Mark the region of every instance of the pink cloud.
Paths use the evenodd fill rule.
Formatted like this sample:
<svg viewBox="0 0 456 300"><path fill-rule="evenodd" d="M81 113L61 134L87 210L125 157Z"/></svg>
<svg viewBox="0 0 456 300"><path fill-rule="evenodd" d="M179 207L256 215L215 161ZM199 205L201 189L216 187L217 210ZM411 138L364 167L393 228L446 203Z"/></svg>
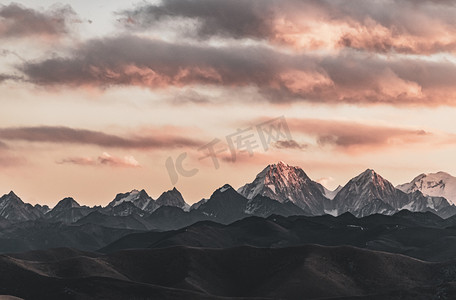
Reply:
<svg viewBox="0 0 456 300"><path fill-rule="evenodd" d="M14 141L24 141L32 143L76 144L115 148L140 149L164 149L184 147L196 147L202 144L199 141L186 137L187 129L171 128L165 135L163 130L153 128L136 133L132 133L127 136L121 136L98 131L58 126L36 126L34 127L16 127L0 128L0 147L2 144L1 140Z"/></svg>
<svg viewBox="0 0 456 300"><path fill-rule="evenodd" d="M80 21L76 14L70 6L64 6L48 11L39 11L31 9L15 3L12 3L8 5L0 5L0 38L13 38L34 37L54 39L67 35L70 30L70 24L80 22Z"/></svg>
<svg viewBox="0 0 456 300"><path fill-rule="evenodd" d="M132 167L136 168L141 166L139 162L132 156L126 156L120 157L114 156L104 151L96 160L90 157L70 157L57 161L58 164L72 164L84 166L100 166L123 167Z"/></svg>
<svg viewBox="0 0 456 300"><path fill-rule="evenodd" d="M98 161L100 164L112 166L117 167L140 167L140 165L138 161L132 156L117 157L113 156L106 152L105 152L100 156L98 157Z"/></svg>
<svg viewBox="0 0 456 300"><path fill-rule="evenodd" d="M370 125L347 121L322 120L312 119L287 119L287 122L292 132L313 136L317 144L323 147L330 147L349 152L357 152L360 150L369 150L374 151L391 148L398 146L402 147L407 145L418 144L427 145L431 143L437 143L448 138L446 137L419 129L414 129L374 125Z"/></svg>
<svg viewBox="0 0 456 300"><path fill-rule="evenodd" d="M183 44L178 44L130 36L118 37L88 41L75 51L73 57L65 58L52 58L37 62L25 63L21 68L28 80L38 85L49 86L84 87L88 86L101 89L112 86L140 86L152 89L161 89L169 87L191 87L195 85L217 86L226 88L239 87L255 87L257 92L266 100L273 103L296 102L300 101L331 104L346 103L361 105L384 104L399 106L414 105L430 106L447 105L456 105L456 65L450 62L429 60L416 57L396 57L388 58L350 50L334 54L317 54L285 53L265 47L253 46L206 47Z"/></svg>
<svg viewBox="0 0 456 300"><path fill-rule="evenodd" d="M302 50L354 48L365 51L381 53L395 52L403 53L426 54L442 52L454 52L456 48L455 35L456 27L453 21L456 10L456 6L450 1L434 1L430 0L416 1L405 0L355 1L345 1L255 0L247 0L216 2L209 0L186 1L182 0L172 0L153 4L145 4L134 9L122 12L124 24L129 30L154 30L161 21L172 20L178 22L183 19L193 20L196 25L191 31L186 26L181 35L192 36L197 39L224 38L265 40L273 44L286 45Z"/></svg>

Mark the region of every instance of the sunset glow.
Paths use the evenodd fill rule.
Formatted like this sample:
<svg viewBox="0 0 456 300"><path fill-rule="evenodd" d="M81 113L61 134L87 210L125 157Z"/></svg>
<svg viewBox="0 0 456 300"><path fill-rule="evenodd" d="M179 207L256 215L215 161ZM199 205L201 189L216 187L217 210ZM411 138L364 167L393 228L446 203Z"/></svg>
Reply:
<svg viewBox="0 0 456 300"><path fill-rule="evenodd" d="M53 205L68 195L85 205L105 205L121 192L144 188L154 199L175 185L189 204L208 197L215 189L228 183L236 188L252 180L266 165L280 161L303 168L310 177L333 189L370 167L396 185L408 182L420 173L443 171L456 175L456 166L452 164L456 151L456 4L452 1L411 0L351 1L247 0L231 1L195 0L131 1L19 1L13 3L3 2L0 7L0 192L4 194L12 190L26 202ZM282 117L285 121L292 135L264 146L255 130L259 124ZM227 138L240 130L251 129L257 143L252 154L248 151L238 152L234 161ZM180 176L174 183L165 163L169 158L174 162L182 153L187 153L183 166L187 170L198 169L193 176ZM218 155L218 169L210 158L204 159L201 147L219 139L217 149L229 149Z"/></svg>

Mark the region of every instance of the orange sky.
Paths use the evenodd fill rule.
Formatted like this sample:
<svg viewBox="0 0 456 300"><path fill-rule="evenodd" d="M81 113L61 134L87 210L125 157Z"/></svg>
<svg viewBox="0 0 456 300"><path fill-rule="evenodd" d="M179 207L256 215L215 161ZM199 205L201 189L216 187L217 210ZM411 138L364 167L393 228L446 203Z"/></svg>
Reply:
<svg viewBox="0 0 456 300"><path fill-rule="evenodd" d="M252 180L266 165L280 160L302 167L311 178L333 189L369 167L374 169L394 184L401 184L424 172L444 171L455 174L456 130L454 118L456 114L456 5L451 1L412 0L378 1L338 1L252 0L230 1L197 0L193 1L175 0L160 2L101 1L97 4L88 1L55 3L47 1L24 1L0 4L0 195L13 190L26 202L53 205L67 195L86 205L106 205L117 193L144 188L154 198L175 185L190 204L208 196L217 188L228 182L236 188ZM236 146L236 161L230 161L231 153L227 150L218 154L219 168L215 168L211 158L200 159L203 153L199 148L218 138L217 149L228 149L227 138L239 130L244 130L256 144L250 155ZM265 150L255 126L282 116L291 134L272 141ZM174 162L183 153L187 153L184 169L198 169L197 173L188 177L180 175L173 184L166 166L167 159Z"/></svg>

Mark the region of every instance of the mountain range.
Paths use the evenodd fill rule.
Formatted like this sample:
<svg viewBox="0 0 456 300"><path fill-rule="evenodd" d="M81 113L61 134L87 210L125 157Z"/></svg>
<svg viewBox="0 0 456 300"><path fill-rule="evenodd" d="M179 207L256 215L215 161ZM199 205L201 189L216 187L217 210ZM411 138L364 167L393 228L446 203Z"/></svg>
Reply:
<svg viewBox="0 0 456 300"><path fill-rule="evenodd" d="M377 213L386 214L392 214L403 209L407 209L411 211L431 211L443 217L448 217L456 214L456 208L453 203L442 196L447 194L443 192L429 194L427 189L420 188L425 185L418 186L413 182L407 185L402 185L396 188L387 180L382 177L373 170L369 169L352 179L343 187L339 187L334 191L330 191L317 182L311 180L302 169L281 162L270 165L257 175L254 181L239 188L238 192L250 200L258 194L278 201L282 203L289 201L299 207L308 215L318 215L327 214L338 215L348 212L360 217ZM446 187L446 191L452 191L453 186L456 190L456 178L449 176L439 178L440 186ZM410 185L416 188L404 189Z"/></svg>
<svg viewBox="0 0 456 300"><path fill-rule="evenodd" d="M430 196L439 197L443 197L447 199L451 204L456 204L456 178L447 173L443 172L439 172L435 173L421 174L415 178L409 183L405 183L396 187L406 193L411 193L417 191L419 191L426 195Z"/></svg>
<svg viewBox="0 0 456 300"><path fill-rule="evenodd" d="M149 224L148 228L153 229L153 225L164 226L168 229L173 228L172 219L167 225L158 220L164 216L179 215L188 220L211 220L223 223L231 222L250 215L267 216L271 214L288 215L303 215L314 216L327 214L338 215L349 212L358 217L379 213L390 215L403 209L414 211L429 211L445 218L456 214L456 178L444 172L420 175L410 182L396 187L373 170L369 169L350 180L345 186L339 187L334 191L329 190L319 183L312 180L302 169L280 162L268 166L258 174L252 182L244 185L236 191L228 184L216 190L209 199L204 199L190 206L185 201L181 193L175 188L163 193L155 200L144 190L134 190L130 192L120 193L105 207L99 206L92 207L82 206L70 197L63 199L53 208L25 203L12 191L0 198L0 216L10 222L20 222L38 220L46 220L68 224L74 223L97 211L99 216L124 217L133 215L142 218Z"/></svg>
<svg viewBox="0 0 456 300"><path fill-rule="evenodd" d="M118 194L105 206L83 206L70 197L62 199L53 208L25 203L12 191L0 198L0 257L0 295L12 295L7 299L291 299L454 299L456 295L456 264L453 259L456 248L456 210L453 197L454 178L445 173L423 174L406 184L395 187L371 168L350 180L347 184L332 191L310 178L302 169L280 162L266 167L253 180L237 190L227 184L214 191L211 196L189 206L176 188L164 192L155 200L143 189Z"/></svg>
<svg viewBox="0 0 456 300"><path fill-rule="evenodd" d="M456 179L443 172L419 176L410 183L396 187L373 170L369 169L350 180L345 186L330 191L318 182L312 180L302 169L281 162L269 165L256 176L253 181L236 190L227 184L218 189L207 199L203 199L191 206L186 203L181 193L175 188L162 193L156 200L149 196L145 190L136 190L118 194L105 206L88 207L80 204L70 197L63 199L53 208L25 203L13 192L0 197L0 239L5 242L0 251L21 251L45 248L49 245L53 247L69 245L78 245L85 239L90 241L82 250L92 250L127 234L150 230L157 231L176 230L201 221L211 221L223 224L228 224L250 216L267 217L272 215L289 216L319 216L327 214L338 216L348 212L357 217L363 217L376 214L392 215L402 210L408 210L414 212L431 212L445 219L456 214L456 207L453 203L454 199L448 200L443 196L451 196L456 186ZM41 241L34 238L38 236L42 236ZM54 238L47 239L46 235ZM102 236L109 233L109 237Z"/></svg>

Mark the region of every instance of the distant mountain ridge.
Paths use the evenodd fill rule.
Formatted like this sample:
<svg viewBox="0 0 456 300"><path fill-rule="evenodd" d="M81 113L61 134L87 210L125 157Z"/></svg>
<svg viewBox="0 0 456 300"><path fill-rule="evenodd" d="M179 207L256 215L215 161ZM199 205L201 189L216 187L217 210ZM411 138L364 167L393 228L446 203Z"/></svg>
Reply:
<svg viewBox="0 0 456 300"><path fill-rule="evenodd" d="M374 170L369 169L350 180L339 192L332 201L333 207L338 214L349 212L357 216L363 216L375 213L387 214L391 214L400 209L409 203L409 199L406 194L396 189L393 185L378 174Z"/></svg>
<svg viewBox="0 0 456 300"><path fill-rule="evenodd" d="M218 223L205 221L196 223L178 230L159 232L150 231L128 235L99 250L102 253L111 253L131 249L141 249L165 248L177 246L213 248L232 248L248 245L260 248L271 248L294 247L306 244L316 244L330 246L348 245L373 250L403 254L426 261L441 261L454 260L456 245L454 239L456 224L456 216L444 219L430 212L412 212L403 210L391 215L384 215L378 214L357 218L350 213L345 213L337 217L328 215L320 216L288 216L272 215L266 218L252 216L223 226Z"/></svg>
<svg viewBox="0 0 456 300"><path fill-rule="evenodd" d="M15 221L21 221L34 220L43 217L43 212L39 207L35 207L30 204L23 202L12 190L10 193L3 195L0 199L0 216L8 220Z"/></svg>
<svg viewBox="0 0 456 300"><path fill-rule="evenodd" d="M456 177L444 172L439 172L435 173L421 174L416 177L409 183L401 184L396 187L406 193L411 193L416 191L420 191L422 193L427 196L439 197L443 197L448 200L452 204L456 204Z"/></svg>
<svg viewBox="0 0 456 300"><path fill-rule="evenodd" d="M174 187L173 189L165 192L161 194L157 200L155 202L157 206L157 208L161 206L172 206L180 208L186 211L187 211L191 208L190 207L185 201L183 198L181 193Z"/></svg>
<svg viewBox="0 0 456 300"><path fill-rule="evenodd" d="M249 199L257 195L262 195L282 202L289 201L300 207L308 215L319 215L326 214L339 215L348 212L360 217L377 213L390 215L403 209L408 209L412 211L431 211L443 217L448 217L456 214L456 207L444 198L424 195L416 190L410 193L404 192L397 188L370 168L352 179L343 187L339 186L335 191L330 191L320 184L310 179L302 169L280 162L270 165L257 175L254 181L239 188L238 192Z"/></svg>
<svg viewBox="0 0 456 300"><path fill-rule="evenodd" d="M456 214L456 207L444 197L425 195L419 188L426 184L421 184L426 176L418 176L412 183L395 188L392 184L373 170L368 169L352 179L344 187L339 187L334 191L329 191L319 183L312 180L301 168L280 162L269 165L258 174L252 182L240 187L237 191L227 184L216 190L209 199L204 199L190 206L185 201L181 193L175 188L161 194L156 200L149 196L145 190L134 190L130 192L120 193L105 207L99 206L92 207L82 206L72 198L64 198L52 210L45 206L26 204L13 191L0 198L0 216L11 222L21 222L39 220L50 222L61 222L65 224L73 224L95 212L100 213L85 220L99 224L115 224L122 227L122 224L136 224L135 220L114 222L112 217L125 217L132 216L148 229L168 230L187 226L198 221L208 220L226 224L250 216L266 217L273 214L286 216L293 215L317 216L326 214L339 215L349 212L358 217L379 214L391 215L403 209L418 212L432 212L445 218ZM451 176L440 171L437 186L448 192L453 190L453 181ZM434 177L428 176L429 180L437 181ZM134 225L135 230L143 225ZM105 216L107 220L100 220Z"/></svg>
<svg viewBox="0 0 456 300"><path fill-rule="evenodd" d="M456 246L456 208L445 197L425 195L415 183L409 185L410 193L397 188L373 170L368 169L334 191L330 191L311 179L302 169L280 162L265 168L254 180L237 191L228 183L215 190L208 199L203 199L190 207L176 188L164 192L155 200L142 189L118 194L105 206L88 207L67 196L52 208L24 203L13 191L0 198L0 264L4 270L2 274L3 293L33 299L101 298L106 299L235 299L301 299L313 293L313 299L357 299L453 299L456 292L448 287L456 282L454 255ZM437 181L437 185L424 185L450 192L451 181Z"/></svg>
<svg viewBox="0 0 456 300"><path fill-rule="evenodd" d="M143 210L148 206L150 201L154 201L153 200L147 193L144 189L140 191L136 190L132 190L131 192L117 194L114 200L109 203L108 206L111 207L115 207L125 202L131 202L137 207Z"/></svg>

